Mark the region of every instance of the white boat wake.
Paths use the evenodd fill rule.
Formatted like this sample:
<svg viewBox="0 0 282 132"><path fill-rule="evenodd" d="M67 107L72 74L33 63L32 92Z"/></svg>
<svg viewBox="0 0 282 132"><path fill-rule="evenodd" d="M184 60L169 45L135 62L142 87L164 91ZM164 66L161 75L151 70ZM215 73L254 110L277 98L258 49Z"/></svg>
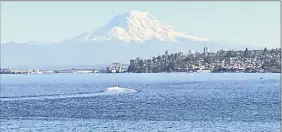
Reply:
<svg viewBox="0 0 282 132"><path fill-rule="evenodd" d="M116 87L117 86L113 87L107 88L107 91L105 92L110 93L132 93L137 91L133 89L126 88Z"/></svg>
<svg viewBox="0 0 282 132"><path fill-rule="evenodd" d="M105 95L124 94L129 93L133 93L137 92L136 90L127 88L113 87L108 87L106 91L102 92L90 93L80 93L76 94L60 95L49 95L35 96L17 97L2 97L1 96L0 101L9 101L26 100L39 100L52 99L56 99L73 98L90 97L100 96Z"/></svg>

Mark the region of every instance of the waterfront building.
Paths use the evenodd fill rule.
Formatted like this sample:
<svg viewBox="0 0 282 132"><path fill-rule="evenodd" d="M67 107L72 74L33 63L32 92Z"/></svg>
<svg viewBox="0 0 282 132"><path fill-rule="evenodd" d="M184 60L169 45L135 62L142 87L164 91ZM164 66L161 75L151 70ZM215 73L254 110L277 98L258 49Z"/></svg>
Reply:
<svg viewBox="0 0 282 132"><path fill-rule="evenodd" d="M199 69L201 70L197 70L196 72L201 73L210 73L211 71L212 70L203 69Z"/></svg>
<svg viewBox="0 0 282 132"><path fill-rule="evenodd" d="M127 72L129 67L129 65L127 64L115 63L111 63L109 67L105 68L108 70L105 70L109 73L120 73ZM134 60L132 60L130 61L133 66L134 64Z"/></svg>

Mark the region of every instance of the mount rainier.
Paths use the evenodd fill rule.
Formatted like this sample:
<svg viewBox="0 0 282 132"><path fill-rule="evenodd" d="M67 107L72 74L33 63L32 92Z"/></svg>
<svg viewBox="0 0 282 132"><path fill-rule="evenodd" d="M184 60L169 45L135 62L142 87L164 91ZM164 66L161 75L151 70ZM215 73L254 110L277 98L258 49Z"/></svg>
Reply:
<svg viewBox="0 0 282 132"><path fill-rule="evenodd" d="M208 41L208 39L205 39L186 34L181 32L177 32L172 26L162 22L158 20L153 16L147 12L131 11L127 12L129 13L122 14L115 17L107 24L104 26L98 29L93 32L85 33L81 35L74 38L76 40L90 41L93 40L110 40L115 39L127 42L143 42L154 39L162 41L169 41L178 42L176 38L184 38L197 41L202 42Z"/></svg>
<svg viewBox="0 0 282 132"><path fill-rule="evenodd" d="M247 47L254 48L254 47L241 44L234 44L226 42L214 42L207 39L195 36L182 32L176 31L172 26L158 20L148 12L132 11L128 12L114 17L107 24L93 31L70 38L58 43L48 44L40 45L42 44L17 43L11 42L1 45L1 67L16 67L27 66L30 68L36 68L44 66L67 65L84 65L107 64L113 62L129 63L129 60L137 57L148 58L158 55L163 54L166 49L171 53L180 51L187 53L189 49L202 51L204 47L209 47L212 51L220 49L243 49Z"/></svg>

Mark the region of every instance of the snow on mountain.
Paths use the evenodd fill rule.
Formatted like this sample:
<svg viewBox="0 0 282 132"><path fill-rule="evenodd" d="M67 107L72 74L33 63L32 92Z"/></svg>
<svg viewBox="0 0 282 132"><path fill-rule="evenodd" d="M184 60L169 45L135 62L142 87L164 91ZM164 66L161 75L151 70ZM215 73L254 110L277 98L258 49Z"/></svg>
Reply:
<svg viewBox="0 0 282 132"><path fill-rule="evenodd" d="M73 39L76 40L90 41L105 40L111 40L115 39L120 40L126 42L132 42L130 41L138 42L142 42L155 39L155 40L166 41L172 41L177 42L178 38L184 38L201 42L205 42L210 40L202 38L200 38L195 36L189 35L185 33L176 31L172 26L162 22L158 20L153 16L147 12L134 11L130 11L126 13L116 16L111 20L104 26L95 30L94 32L85 33L78 36Z"/></svg>
<svg viewBox="0 0 282 132"><path fill-rule="evenodd" d="M21 43L11 42L1 45L1 67L30 67L30 68L62 66L64 67L68 66L72 67L77 66L91 66L99 64L108 64L114 62L129 63L129 60L137 57L148 58L163 54L167 49L171 53L175 53L181 51L187 52L191 49L197 51L203 51L203 47L209 47L210 51L215 51L219 49L239 49L243 50L247 47L250 49L255 49L247 45L224 42L216 42L186 34L186 33L176 31L173 27L158 20L147 12L129 11L129 12L116 16L105 25L92 32L81 34L81 35L71 39L57 43L49 43L47 44L31 42ZM129 44L123 44L126 42L132 42ZM135 44L137 43L143 43L141 44Z"/></svg>

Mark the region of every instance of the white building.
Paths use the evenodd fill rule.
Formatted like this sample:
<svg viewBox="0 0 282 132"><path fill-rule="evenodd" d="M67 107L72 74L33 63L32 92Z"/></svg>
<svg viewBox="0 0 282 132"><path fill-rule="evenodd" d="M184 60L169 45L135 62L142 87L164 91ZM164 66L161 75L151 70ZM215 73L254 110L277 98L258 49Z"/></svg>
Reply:
<svg viewBox="0 0 282 132"><path fill-rule="evenodd" d="M198 70L195 72L202 73L210 73L212 71L210 70L206 70L200 69L202 70Z"/></svg>
<svg viewBox="0 0 282 132"><path fill-rule="evenodd" d="M127 64L115 63L111 63L109 67L107 67L107 71L111 73L116 73L127 72L129 65Z"/></svg>

